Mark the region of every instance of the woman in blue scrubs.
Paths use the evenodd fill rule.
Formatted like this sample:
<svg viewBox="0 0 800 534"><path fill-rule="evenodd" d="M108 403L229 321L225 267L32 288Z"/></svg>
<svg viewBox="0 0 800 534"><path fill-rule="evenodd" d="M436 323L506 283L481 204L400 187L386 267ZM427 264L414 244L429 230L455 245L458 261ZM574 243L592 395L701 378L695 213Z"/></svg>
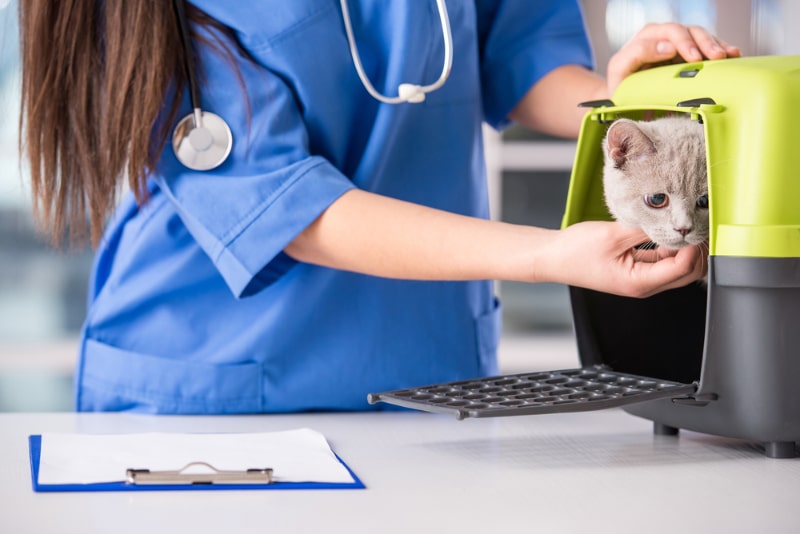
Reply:
<svg viewBox="0 0 800 534"><path fill-rule="evenodd" d="M562 232L489 221L481 129L483 121L499 129L514 121L555 135L577 136L581 117L578 102L608 97L625 74L679 56L690 60L738 55L738 51L702 30L669 24L646 27L610 61L608 81L591 72L591 53L577 1L447 0L453 43L453 67L445 84L420 103L383 104L368 94L354 67L339 2L332 0L229 2L193 0L189 6L204 108L226 119L235 141L229 158L212 171L194 171L179 163L166 138L179 117L191 111L176 20L169 1L81 2L20 1L23 42L23 119L38 215L58 240L66 225L79 230L87 214L97 250L76 377L76 409L196 414L368 409L366 393L495 373L500 314L491 280L551 281L639 297L688 283L702 276L703 259L694 247L655 262L634 261L630 247L645 237L614 223L582 223ZM347 7L364 70L379 93L394 95L400 82L431 83L441 74L444 48L440 21L434 1L351 0ZM116 205L114 195L125 177L133 190Z"/></svg>

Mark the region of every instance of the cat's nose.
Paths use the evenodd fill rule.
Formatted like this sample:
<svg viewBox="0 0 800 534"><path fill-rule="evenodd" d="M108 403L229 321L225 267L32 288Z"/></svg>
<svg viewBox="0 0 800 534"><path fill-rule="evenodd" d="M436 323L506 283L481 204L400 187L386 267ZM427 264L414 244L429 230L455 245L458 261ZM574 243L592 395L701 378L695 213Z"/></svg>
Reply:
<svg viewBox="0 0 800 534"><path fill-rule="evenodd" d="M675 228L674 230L679 233L684 237L693 229L690 227L688 228Z"/></svg>

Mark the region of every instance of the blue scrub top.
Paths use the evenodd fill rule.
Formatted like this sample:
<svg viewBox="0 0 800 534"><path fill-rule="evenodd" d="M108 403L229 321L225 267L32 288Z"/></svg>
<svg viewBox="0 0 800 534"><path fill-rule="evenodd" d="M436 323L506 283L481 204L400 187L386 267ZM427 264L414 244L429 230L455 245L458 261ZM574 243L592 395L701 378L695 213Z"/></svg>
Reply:
<svg viewBox="0 0 800 534"><path fill-rule="evenodd" d="M232 154L222 166L210 172L194 172L180 165L167 147L150 181L150 201L140 208L127 196L109 226L95 260L76 382L76 409L196 414L368 409L367 393L496 373L496 349L500 330L499 309L490 282L423 282L386 279L298 263L281 250L345 191L357 188L466 215L489 217L481 125L505 126L509 111L539 78L567 62L591 67L591 53L577 2L558 0L447 0L454 43L453 70L446 84L420 104L386 105L371 98L358 79L349 51L338 0L275 0L251 2L192 1L195 5L232 29L253 61L237 56L235 65L210 46L199 50L204 75L201 96L204 108L227 119L235 140ZM395 96L400 82L430 84L442 70L443 42L435 1L350 0L350 14L364 69L379 92Z"/></svg>

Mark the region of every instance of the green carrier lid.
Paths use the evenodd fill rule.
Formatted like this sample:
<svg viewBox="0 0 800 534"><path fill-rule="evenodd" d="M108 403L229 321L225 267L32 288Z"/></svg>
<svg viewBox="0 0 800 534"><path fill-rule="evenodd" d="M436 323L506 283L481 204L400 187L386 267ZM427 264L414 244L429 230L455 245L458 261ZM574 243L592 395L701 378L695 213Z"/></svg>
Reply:
<svg viewBox="0 0 800 534"><path fill-rule="evenodd" d="M663 66L642 71L628 77L620 84L611 101L596 102L585 117L578 142L563 226L587 220L611 220L603 200L602 183L603 158L602 141L610 121L623 117L639 120L677 112L687 113L704 124L708 167L710 231L709 250L711 255L746 257L800 257L800 56L761 56Z"/></svg>

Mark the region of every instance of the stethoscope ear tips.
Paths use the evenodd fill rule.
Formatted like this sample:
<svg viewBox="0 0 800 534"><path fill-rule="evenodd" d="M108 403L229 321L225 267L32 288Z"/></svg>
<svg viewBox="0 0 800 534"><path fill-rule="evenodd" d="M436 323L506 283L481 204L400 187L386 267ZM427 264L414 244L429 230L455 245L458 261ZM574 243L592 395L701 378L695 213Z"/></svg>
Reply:
<svg viewBox="0 0 800 534"><path fill-rule="evenodd" d="M223 163L231 152L233 141L231 130L225 121L216 114L195 109L193 113L186 116L179 122L173 133L172 146L177 159L184 165L192 170L203 171L214 169Z"/></svg>

